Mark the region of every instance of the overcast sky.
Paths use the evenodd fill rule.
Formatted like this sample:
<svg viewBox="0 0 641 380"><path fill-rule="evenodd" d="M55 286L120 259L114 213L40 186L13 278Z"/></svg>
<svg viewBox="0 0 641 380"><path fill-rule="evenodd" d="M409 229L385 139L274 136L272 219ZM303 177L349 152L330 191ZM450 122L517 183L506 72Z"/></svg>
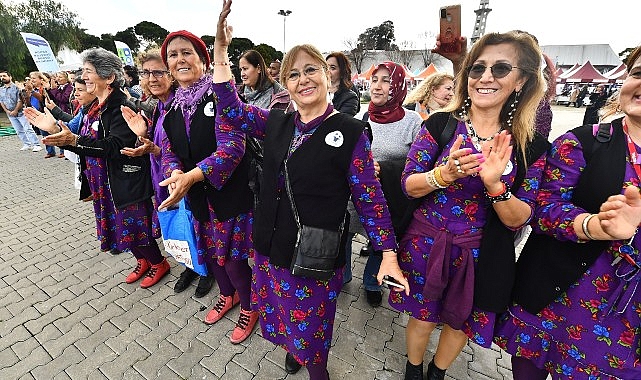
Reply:
<svg viewBox="0 0 641 380"><path fill-rule="evenodd" d="M435 40L427 41L420 35L438 32L438 8L444 5L456 4L456 1L406 0L380 1L328 0L313 1L303 0L234 0L228 22L234 27L234 36L250 38L256 44L265 43L283 51L283 16L277 15L280 9L293 11L286 19L286 48L302 43L312 43L324 52L346 49L344 40L355 40L366 28L376 26L387 20L393 20L397 44L402 41L413 41L416 48L433 47ZM638 29L640 6L636 1L612 0L604 2L587 2L540 0L536 1L490 0L489 5L492 10L488 15L486 32L520 29L536 35L541 45L566 44L610 44L617 55L623 49L641 44L641 34ZM79 15L79 24L91 34L114 33L143 21L151 21L170 31L185 29L197 35L215 34L215 24L222 4L221 0L108 0L97 3L85 0L57 0ZM464 0L459 2L462 7L462 34L472 36L475 18L474 10L479 8L480 0Z"/></svg>

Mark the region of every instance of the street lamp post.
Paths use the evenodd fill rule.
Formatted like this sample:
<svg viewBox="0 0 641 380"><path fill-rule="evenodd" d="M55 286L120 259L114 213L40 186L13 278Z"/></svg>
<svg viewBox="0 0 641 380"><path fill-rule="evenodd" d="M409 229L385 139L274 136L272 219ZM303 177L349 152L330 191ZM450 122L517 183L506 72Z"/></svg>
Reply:
<svg viewBox="0 0 641 380"><path fill-rule="evenodd" d="M283 17L283 52L284 54L286 50L285 47L285 27L286 17L290 15L293 12L290 10L285 10L281 9L280 11L279 9L278 15L282 15Z"/></svg>

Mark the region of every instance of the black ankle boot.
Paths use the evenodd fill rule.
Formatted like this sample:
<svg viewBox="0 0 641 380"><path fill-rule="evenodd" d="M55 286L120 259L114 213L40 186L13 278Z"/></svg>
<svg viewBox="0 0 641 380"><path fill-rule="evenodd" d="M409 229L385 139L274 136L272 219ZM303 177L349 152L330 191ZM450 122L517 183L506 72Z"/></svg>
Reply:
<svg viewBox="0 0 641 380"><path fill-rule="evenodd" d="M301 369L302 365L296 361L296 359L289 353L286 354L285 364L285 368L287 373L290 374L294 374L298 372Z"/></svg>
<svg viewBox="0 0 641 380"><path fill-rule="evenodd" d="M423 363L416 365L411 364L408 359L406 366L406 370L404 380L422 380L424 379L423 374Z"/></svg>
<svg viewBox="0 0 641 380"><path fill-rule="evenodd" d="M433 358L432 361L428 364L427 379L428 380L444 380L446 370L442 369L439 369L435 364Z"/></svg>

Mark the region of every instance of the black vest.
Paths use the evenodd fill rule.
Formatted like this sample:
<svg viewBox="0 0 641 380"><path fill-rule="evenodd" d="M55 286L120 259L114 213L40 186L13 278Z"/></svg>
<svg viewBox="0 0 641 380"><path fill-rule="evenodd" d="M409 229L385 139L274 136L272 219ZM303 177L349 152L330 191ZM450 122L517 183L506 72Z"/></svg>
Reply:
<svg viewBox="0 0 641 380"><path fill-rule="evenodd" d="M216 151L217 145L215 122L215 114L216 110L213 95L208 95L198 106L190 125L190 137L187 136L183 114L181 110L170 107L164 119L163 126L171 144L173 152L180 158L184 171L186 172L196 167L198 163ZM248 182L249 158L245 155L223 187L219 191L206 180L194 184L187 193L192 212L195 218L202 222L209 221L208 202L213 208L219 221L224 221L249 211L252 206L253 198ZM206 106L207 112L212 116L206 116Z"/></svg>
<svg viewBox="0 0 641 380"><path fill-rule="evenodd" d="M526 243L517 263L516 270L516 278L513 299L531 314L536 314L571 286L594 262L597 258L611 243L610 241L590 241L586 243L578 243L567 241L560 241L549 235L531 234ZM621 193L625 173L626 143L620 118L612 122L613 132L611 140L606 143L595 142L592 125L586 125L571 130L581 143L586 164L572 195L572 203L591 213L598 213L600 206L609 196ZM600 145L595 150L591 149L595 143Z"/></svg>
<svg viewBox="0 0 641 380"><path fill-rule="evenodd" d="M337 269L345 264L344 244L347 234L349 221L346 217L346 208L350 193L347 177L354 148L365 127L365 123L338 112L326 120L315 130L312 136L297 149L288 160L289 177L301 224L329 229L338 230L341 223L345 222L341 248L336 264ZM294 131L294 113L285 114L279 110L272 110L267 121L264 149L263 181L261 186L259 201L256 207L254 230L254 240L257 251L269 257L272 264L289 268L298 231L293 215L290 202L284 187L279 186L279 179L284 168L283 163L287 155ZM326 135L337 130L343 135L343 144L337 148L326 143Z"/></svg>

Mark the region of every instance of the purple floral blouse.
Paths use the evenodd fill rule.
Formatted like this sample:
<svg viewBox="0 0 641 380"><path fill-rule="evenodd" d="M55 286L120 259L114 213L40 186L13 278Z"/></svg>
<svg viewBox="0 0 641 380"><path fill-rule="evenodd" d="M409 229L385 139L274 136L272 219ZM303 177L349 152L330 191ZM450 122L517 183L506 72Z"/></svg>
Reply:
<svg viewBox="0 0 641 380"><path fill-rule="evenodd" d="M374 163L368 138L364 133L357 143L354 150L347 180L348 180L355 208L360 216L369 238L376 250L396 249L397 247L389 212L379 183L374 174ZM237 133L244 133L262 140L265 136L266 122L270 111L247 104L241 102L232 82L214 84L214 91L217 98L217 125L226 130L233 130Z"/></svg>

